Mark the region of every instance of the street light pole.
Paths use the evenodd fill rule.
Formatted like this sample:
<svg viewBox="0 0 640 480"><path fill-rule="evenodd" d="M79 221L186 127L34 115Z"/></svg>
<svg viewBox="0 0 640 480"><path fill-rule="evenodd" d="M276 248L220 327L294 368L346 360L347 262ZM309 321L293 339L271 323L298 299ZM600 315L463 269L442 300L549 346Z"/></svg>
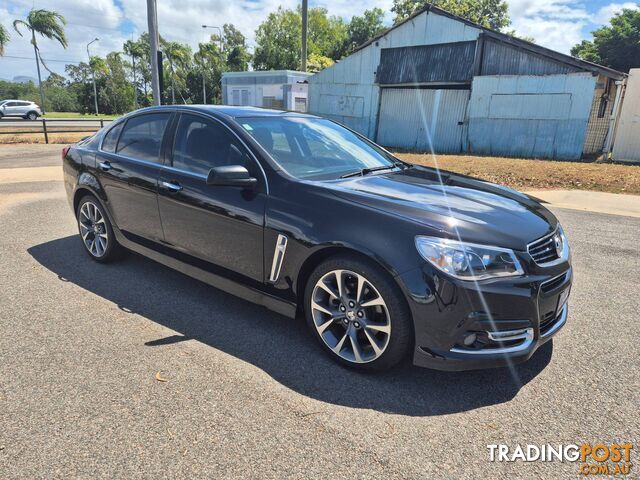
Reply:
<svg viewBox="0 0 640 480"><path fill-rule="evenodd" d="M219 36L220 50L221 55L222 55L223 49L223 36L222 29L218 26L217 26L202 25L203 30L208 28L213 29L218 29L218 30L220 34ZM203 85L203 103L206 104L206 90L205 81L204 64L204 60L203 62L203 79L202 77Z"/></svg>
<svg viewBox="0 0 640 480"><path fill-rule="evenodd" d="M161 103L160 81L158 63L158 39L157 16L156 0L147 0L147 7L148 27L150 43L150 55L151 65L153 101L154 105L160 105Z"/></svg>
<svg viewBox="0 0 640 480"><path fill-rule="evenodd" d="M301 65L301 71L306 72L307 70L307 47L308 25L308 0L302 0L302 32Z"/></svg>
<svg viewBox="0 0 640 480"><path fill-rule="evenodd" d="M93 86L94 94L94 98L95 114L99 116L98 106L97 91L95 77L95 73L94 69L91 65L91 56L89 50L89 46L93 43L100 40L96 37L95 39L88 43L86 47L89 63L90 69L91 67Z"/></svg>

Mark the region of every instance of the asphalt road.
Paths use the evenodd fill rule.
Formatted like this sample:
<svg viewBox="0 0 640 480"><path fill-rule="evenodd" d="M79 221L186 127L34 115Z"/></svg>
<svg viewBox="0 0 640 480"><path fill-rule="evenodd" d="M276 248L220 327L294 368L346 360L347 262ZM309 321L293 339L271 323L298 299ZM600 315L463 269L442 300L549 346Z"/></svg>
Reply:
<svg viewBox="0 0 640 480"><path fill-rule="evenodd" d="M302 322L291 320L231 296L134 254L113 265L97 265L83 252L61 182L0 183L0 478L162 478L576 478L577 464L553 462L489 463L487 444L536 444L634 442L633 463L638 464L639 443L640 367L638 318L640 283L640 219L556 209L573 247L575 278L568 324L547 348L540 350L531 361L515 368L463 373L438 372L406 366L380 376L357 374L337 366L320 351Z"/></svg>

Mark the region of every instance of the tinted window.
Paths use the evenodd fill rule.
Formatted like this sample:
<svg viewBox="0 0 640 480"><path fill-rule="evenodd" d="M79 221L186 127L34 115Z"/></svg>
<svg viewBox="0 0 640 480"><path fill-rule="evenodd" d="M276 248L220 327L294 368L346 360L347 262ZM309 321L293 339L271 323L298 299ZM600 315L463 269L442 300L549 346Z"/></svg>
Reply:
<svg viewBox="0 0 640 480"><path fill-rule="evenodd" d="M115 152L118 139L123 126L125 122L122 122L111 129L105 136L102 145L102 150L112 153Z"/></svg>
<svg viewBox="0 0 640 480"><path fill-rule="evenodd" d="M19 102L17 103L21 106L29 106L32 104L29 102Z"/></svg>
<svg viewBox="0 0 640 480"><path fill-rule="evenodd" d="M170 113L157 113L155 114L148 114L135 117L127 121L119 140L117 148L117 153L129 157L158 163L162 162L159 157L162 140L165 128L170 117Z"/></svg>
<svg viewBox="0 0 640 480"><path fill-rule="evenodd" d="M231 165L244 165L251 171L250 166L246 164L247 156L242 154L244 150L235 137L227 128L217 122L196 115L182 114L179 120L175 138L173 158L173 167L199 174L206 175L212 167Z"/></svg>

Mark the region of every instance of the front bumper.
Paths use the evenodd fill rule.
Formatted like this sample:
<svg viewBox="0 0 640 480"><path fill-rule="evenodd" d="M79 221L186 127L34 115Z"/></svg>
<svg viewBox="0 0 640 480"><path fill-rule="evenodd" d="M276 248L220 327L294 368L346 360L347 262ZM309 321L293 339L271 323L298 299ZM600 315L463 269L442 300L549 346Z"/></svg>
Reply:
<svg viewBox="0 0 640 480"><path fill-rule="evenodd" d="M572 281L572 271L569 264L559 265L543 275L531 275L507 280L503 279L476 283L455 281L425 267L400 275L399 280L405 292L413 317L415 329L414 365L441 370L468 370L500 367L523 362L529 359L539 347L550 340L566 323L569 311L567 301ZM465 338L476 341L465 344Z"/></svg>

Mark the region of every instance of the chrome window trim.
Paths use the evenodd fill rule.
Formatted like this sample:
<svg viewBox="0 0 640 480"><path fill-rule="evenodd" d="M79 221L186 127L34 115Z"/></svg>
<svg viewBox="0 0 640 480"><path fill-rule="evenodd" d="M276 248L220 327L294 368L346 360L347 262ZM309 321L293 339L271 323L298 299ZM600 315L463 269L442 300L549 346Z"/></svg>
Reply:
<svg viewBox="0 0 640 480"><path fill-rule="evenodd" d="M276 241L273 257L271 269L269 279L270 282L274 283L278 280L283 262L286 251L288 240L287 235L279 234Z"/></svg>

